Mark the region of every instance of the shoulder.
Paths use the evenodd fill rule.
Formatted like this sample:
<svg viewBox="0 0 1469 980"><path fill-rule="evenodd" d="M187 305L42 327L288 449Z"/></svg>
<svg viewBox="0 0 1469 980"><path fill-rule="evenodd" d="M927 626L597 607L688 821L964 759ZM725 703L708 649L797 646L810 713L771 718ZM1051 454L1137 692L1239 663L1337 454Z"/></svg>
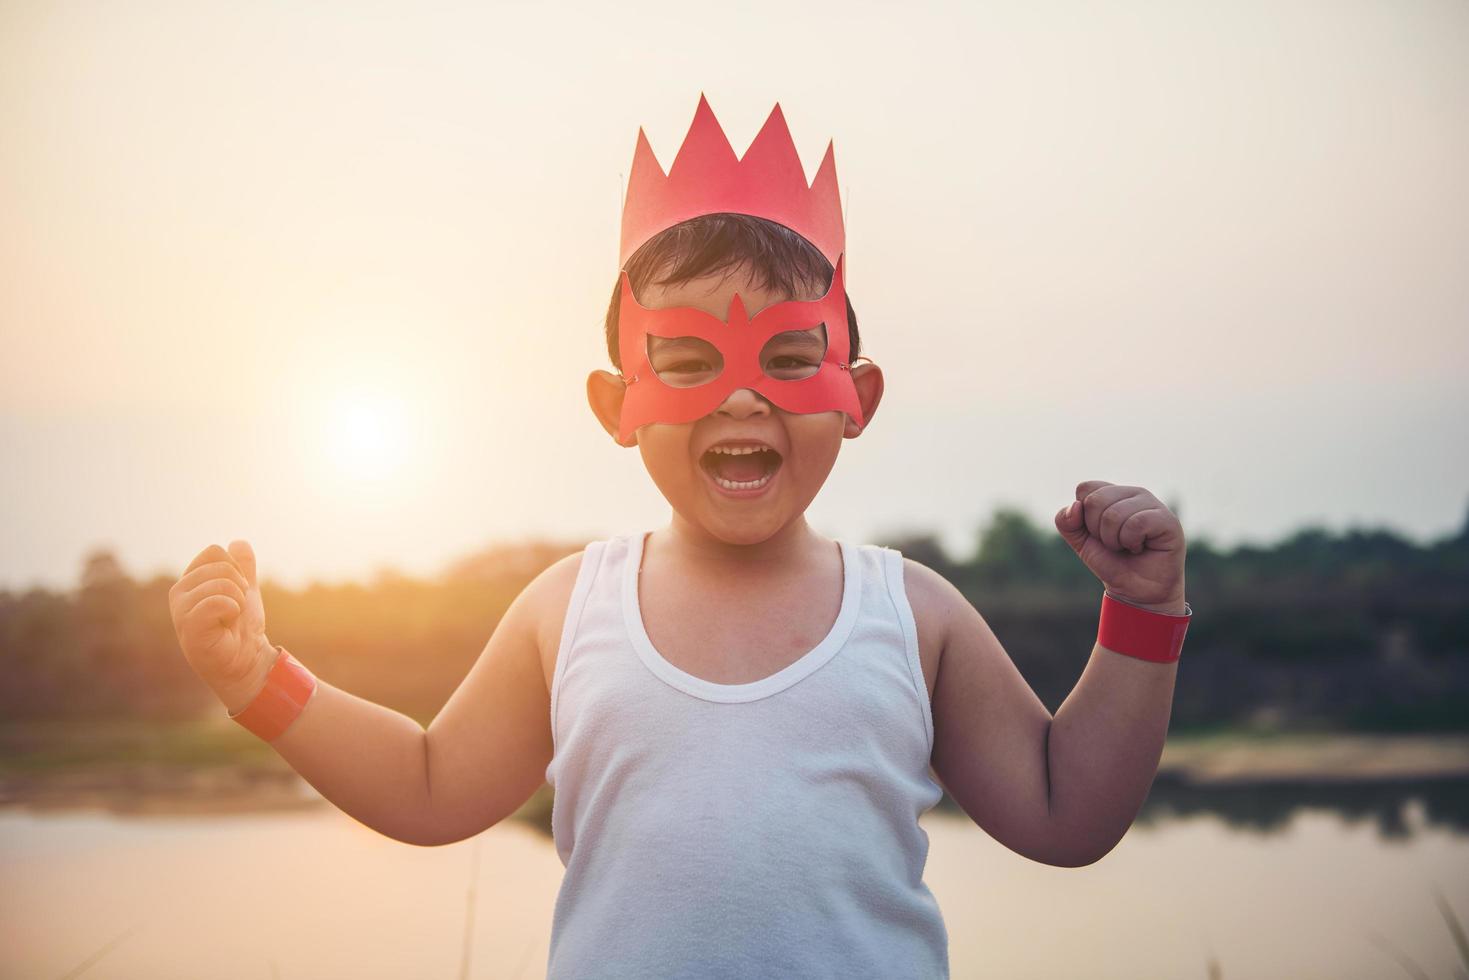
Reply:
<svg viewBox="0 0 1469 980"><path fill-rule="evenodd" d="M941 635L946 634L956 612L969 605L962 593L942 574L914 559L904 556L902 562L904 588L915 618L921 627L926 624L931 631Z"/></svg>
<svg viewBox="0 0 1469 980"><path fill-rule="evenodd" d="M953 624L959 620L959 613L969 605L968 601L951 582L938 572L917 560L903 556L901 560L902 586L915 622L923 670L931 699L934 693L942 658Z"/></svg>
<svg viewBox="0 0 1469 980"><path fill-rule="evenodd" d="M527 603L537 607L548 604L555 605L559 601L564 605L575 585L587 547L557 559L535 576L521 593Z"/></svg>
<svg viewBox="0 0 1469 980"><path fill-rule="evenodd" d="M565 616L589 545L581 550L558 559L538 574L524 589L515 602L523 608L525 626L533 631L539 653L543 675L546 679L549 692Z"/></svg>

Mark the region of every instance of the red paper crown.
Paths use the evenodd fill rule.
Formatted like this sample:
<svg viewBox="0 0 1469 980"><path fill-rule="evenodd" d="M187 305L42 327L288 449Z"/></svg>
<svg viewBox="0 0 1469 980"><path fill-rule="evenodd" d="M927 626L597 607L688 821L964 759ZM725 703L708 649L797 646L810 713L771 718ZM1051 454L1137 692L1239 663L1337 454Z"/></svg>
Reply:
<svg viewBox="0 0 1469 980"><path fill-rule="evenodd" d="M844 249L844 230L831 141L813 182L809 185L778 102L742 158L737 158L702 92L695 116L669 172L665 175L640 127L623 208L619 265L623 266L639 246L658 233L684 220L711 213L732 212L765 218L785 226L806 238L834 265Z"/></svg>

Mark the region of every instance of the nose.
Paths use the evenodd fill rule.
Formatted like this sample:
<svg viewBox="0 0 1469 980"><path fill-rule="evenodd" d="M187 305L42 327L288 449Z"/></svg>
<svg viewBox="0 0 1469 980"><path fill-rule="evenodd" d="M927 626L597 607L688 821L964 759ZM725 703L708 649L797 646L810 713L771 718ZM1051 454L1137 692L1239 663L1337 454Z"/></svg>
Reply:
<svg viewBox="0 0 1469 980"><path fill-rule="evenodd" d="M735 419L743 419L751 417L768 416L772 410L771 403L760 394L749 388L741 388L732 392L716 410L717 414L723 414Z"/></svg>

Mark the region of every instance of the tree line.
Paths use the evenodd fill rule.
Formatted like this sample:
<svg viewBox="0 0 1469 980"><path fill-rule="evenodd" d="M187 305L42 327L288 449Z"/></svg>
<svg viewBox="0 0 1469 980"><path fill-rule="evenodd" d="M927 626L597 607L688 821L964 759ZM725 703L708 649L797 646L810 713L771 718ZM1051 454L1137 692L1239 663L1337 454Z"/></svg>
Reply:
<svg viewBox="0 0 1469 980"><path fill-rule="evenodd" d="M1304 528L1269 546L1243 545L1224 551L1205 538L1188 540L1186 594L1195 611L1179 667L1171 731L1245 727L1282 730L1469 731L1469 521L1455 534L1422 546L1389 530ZM371 582L287 589L267 580L261 584L270 635L330 683L429 722L467 673L508 604L541 569L586 543L541 541L490 546L423 580L381 570ZM86 554L76 588L0 593L0 715L8 719L184 719L223 709L185 662L172 629L167 594L177 576L135 580L110 549ZM980 530L973 554L954 558L930 535L895 536L881 542L943 573L978 608L1047 708L1055 712L1080 675L1095 639L1102 587L1051 527L1041 529L1018 509L999 508Z"/></svg>

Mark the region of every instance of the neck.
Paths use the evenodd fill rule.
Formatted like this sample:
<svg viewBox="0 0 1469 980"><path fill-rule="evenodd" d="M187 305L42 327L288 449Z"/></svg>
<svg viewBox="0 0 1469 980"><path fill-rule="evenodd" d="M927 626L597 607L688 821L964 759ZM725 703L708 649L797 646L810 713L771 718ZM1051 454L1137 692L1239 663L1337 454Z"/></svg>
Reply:
<svg viewBox="0 0 1469 980"><path fill-rule="evenodd" d="M780 565L799 561L826 543L810 526L802 514L765 540L749 544L732 544L718 539L674 511L666 532L668 548L684 559L696 563L726 566L733 564L762 565Z"/></svg>

